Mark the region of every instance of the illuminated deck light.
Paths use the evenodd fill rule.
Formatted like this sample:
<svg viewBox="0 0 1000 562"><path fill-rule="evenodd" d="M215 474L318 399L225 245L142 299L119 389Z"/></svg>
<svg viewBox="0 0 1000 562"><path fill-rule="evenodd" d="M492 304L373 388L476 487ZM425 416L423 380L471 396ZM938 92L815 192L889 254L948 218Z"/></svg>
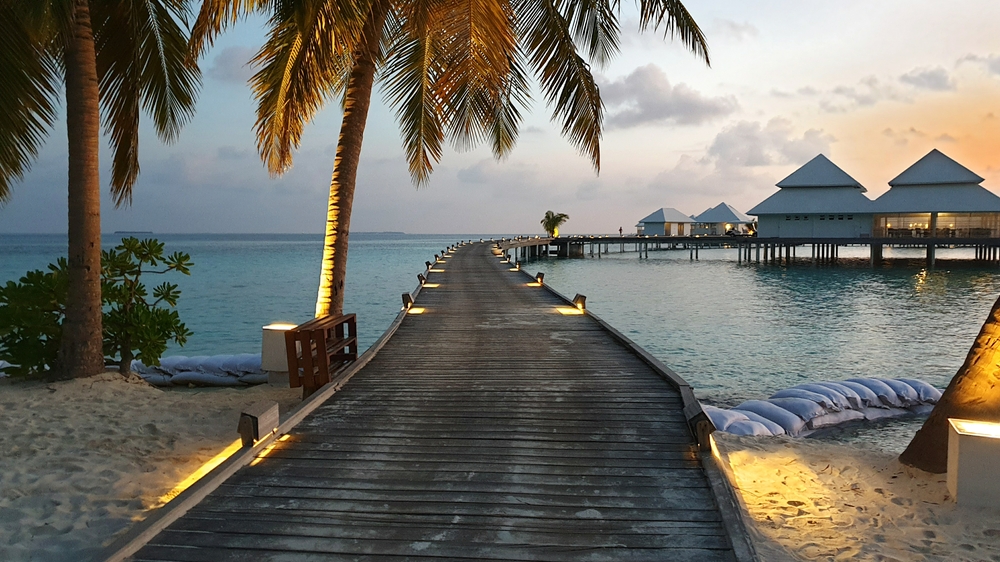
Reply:
<svg viewBox="0 0 1000 562"><path fill-rule="evenodd" d="M426 283L422 286L425 288L436 288L440 287L440 284L438 283Z"/></svg>
<svg viewBox="0 0 1000 562"><path fill-rule="evenodd" d="M573 307L556 307L556 311L563 315L581 315L585 313L583 310Z"/></svg>
<svg viewBox="0 0 1000 562"><path fill-rule="evenodd" d="M413 301L412 297L410 293L404 293L401 295L403 306L403 310L407 310L411 309L413 305Z"/></svg>
<svg viewBox="0 0 1000 562"><path fill-rule="evenodd" d="M412 307L407 310L408 315L409 314L423 314L426 310L425 308L421 307Z"/></svg>
<svg viewBox="0 0 1000 562"><path fill-rule="evenodd" d="M445 269L441 268L430 268L429 267L428 272L432 272L441 273L445 272Z"/></svg>
<svg viewBox="0 0 1000 562"><path fill-rule="evenodd" d="M586 296L581 294L576 294L572 301L577 308L581 311L584 311L586 308Z"/></svg>

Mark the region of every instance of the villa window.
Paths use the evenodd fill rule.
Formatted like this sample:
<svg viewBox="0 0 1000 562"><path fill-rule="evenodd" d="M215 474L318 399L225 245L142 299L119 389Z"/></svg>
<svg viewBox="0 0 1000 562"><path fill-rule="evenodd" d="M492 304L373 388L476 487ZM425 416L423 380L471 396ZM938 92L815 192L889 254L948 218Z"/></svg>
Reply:
<svg viewBox="0 0 1000 562"><path fill-rule="evenodd" d="M787 221L791 220L791 216L790 215L786 215L785 220Z"/></svg>
<svg viewBox="0 0 1000 562"><path fill-rule="evenodd" d="M820 221L825 220L825 215L820 215L819 218Z"/></svg>
<svg viewBox="0 0 1000 562"><path fill-rule="evenodd" d="M794 215L794 220L798 221L799 219L800 221L800 217L797 214L795 217Z"/></svg>
<svg viewBox="0 0 1000 562"><path fill-rule="evenodd" d="M829 215L828 220L835 220L835 215Z"/></svg>
<svg viewBox="0 0 1000 562"><path fill-rule="evenodd" d="M844 220L844 215L838 215L838 220Z"/></svg>
<svg viewBox="0 0 1000 562"><path fill-rule="evenodd" d="M853 220L853 215L847 215L847 220Z"/></svg>

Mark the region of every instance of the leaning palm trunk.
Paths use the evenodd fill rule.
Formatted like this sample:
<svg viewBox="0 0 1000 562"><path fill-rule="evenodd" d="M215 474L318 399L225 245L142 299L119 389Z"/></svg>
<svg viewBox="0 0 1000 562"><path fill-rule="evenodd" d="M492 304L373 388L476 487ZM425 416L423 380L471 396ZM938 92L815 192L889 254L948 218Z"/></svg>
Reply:
<svg viewBox="0 0 1000 562"><path fill-rule="evenodd" d="M330 188L320 281L315 313L316 317L331 315L338 316L343 315L344 287L346 274L351 214L364 132L372 94L374 78L388 6L387 1L374 2L364 29L364 37L351 70L345 97L345 106Z"/></svg>
<svg viewBox="0 0 1000 562"><path fill-rule="evenodd" d="M66 41L66 104L69 164L68 177L68 241L69 287L59 360L62 377L89 377L103 370L101 286L100 282L101 262L100 184L98 159L100 132L100 110L95 48L88 0L75 0L74 21Z"/></svg>
<svg viewBox="0 0 1000 562"><path fill-rule="evenodd" d="M902 463L933 473L943 473L947 471L948 435L948 417L1000 422L1000 298L995 304L968 354L964 363L950 383L929 417L899 458Z"/></svg>

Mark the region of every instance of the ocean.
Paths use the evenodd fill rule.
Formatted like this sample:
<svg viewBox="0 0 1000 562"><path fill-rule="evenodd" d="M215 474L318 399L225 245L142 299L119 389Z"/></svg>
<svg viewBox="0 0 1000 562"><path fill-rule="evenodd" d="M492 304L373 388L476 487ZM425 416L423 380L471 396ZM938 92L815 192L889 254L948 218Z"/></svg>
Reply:
<svg viewBox="0 0 1000 562"><path fill-rule="evenodd" d="M950 251L940 250L938 267L932 272L923 267L919 250L887 250L886 257L912 258L876 269L869 267L866 249L842 248L838 265L813 267L803 260L792 266L736 264L736 249L702 250L694 262L686 251L650 251L648 260L633 252L582 259L546 259L527 263L529 271L543 271L546 282L565 295L586 294L588 308L637 342L691 383L702 401L727 408L803 382L861 377L907 377L925 380L942 389L958 369L1000 290L1000 271L947 260ZM261 326L278 321L301 323L313 315L323 237L316 235L197 235L155 234L170 251L188 252L194 264L190 275L149 275L147 286L166 281L180 284L179 316L194 334L183 349L172 345L166 355L260 353ZM479 239L484 235L408 235L396 233L354 233L351 242L344 310L357 313L361 349L372 344L398 314L401 294L414 289L425 262L456 240ZM64 235L0 235L0 283L19 278L28 269L41 269L66 252ZM893 451L901 448L919 425L919 420L897 420L830 433L835 440L868 442ZM115 245L121 237L104 236L104 247Z"/></svg>

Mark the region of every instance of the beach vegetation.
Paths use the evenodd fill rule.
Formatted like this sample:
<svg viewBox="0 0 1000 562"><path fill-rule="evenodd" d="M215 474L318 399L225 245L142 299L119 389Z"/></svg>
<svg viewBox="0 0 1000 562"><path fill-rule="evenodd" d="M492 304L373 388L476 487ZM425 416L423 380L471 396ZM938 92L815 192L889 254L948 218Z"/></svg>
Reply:
<svg viewBox="0 0 1000 562"><path fill-rule="evenodd" d="M110 191L116 206L129 205L139 170L138 150L140 113L147 113L160 139L169 142L176 139L183 124L192 116L200 75L196 63L187 57L189 0L53 0L19 1L4 0L0 2L0 120L0 204L9 199L13 183L23 178L55 122L59 105L64 107L68 140L68 235L67 284L58 367L62 377L86 377L104 370L102 335L100 181L98 160L102 130L112 148Z"/></svg>
<svg viewBox="0 0 1000 562"><path fill-rule="evenodd" d="M61 342L66 298L68 287L68 264L66 258L60 258L56 264L50 264L47 271L37 270L29 271L17 281L9 281L0 288L0 359L11 364L3 369L5 373L14 377L39 377L55 368Z"/></svg>
<svg viewBox="0 0 1000 562"><path fill-rule="evenodd" d="M949 418L991 422L1000 422L1000 326L1000 298L993 306L962 365L950 382L927 419L900 456L901 463L934 473L947 473L948 451Z"/></svg>
<svg viewBox="0 0 1000 562"><path fill-rule="evenodd" d="M120 373L128 374L133 359L138 359L147 365L157 365L169 342L183 346L191 333L181 321L176 306L181 293L176 284L165 282L153 288L151 294L142 281L143 274L163 275L171 272L190 275L191 260L189 254L177 252L164 256L164 244L154 239L140 240L129 236L113 249L102 252L102 343L103 349L102 366L107 361L118 364ZM4 369L6 373L16 377L36 378L49 377L58 372L63 324L66 320L66 306L69 279L67 258L60 258L56 264L49 264L47 272L37 270L26 273L18 282L10 281L0 288L0 359L13 365Z"/></svg>
<svg viewBox="0 0 1000 562"><path fill-rule="evenodd" d="M558 237L559 227L569 220L569 215L562 213L555 213L549 209L545 214L541 221L541 225L549 237Z"/></svg>
<svg viewBox="0 0 1000 562"><path fill-rule="evenodd" d="M102 252L102 291L104 303L104 353L107 360L117 362L121 374L129 374L133 358L147 365L157 365L170 340L182 347L191 333L181 321L176 308L180 292L176 284L165 282L153 288L151 296L142 281L142 274L160 275L173 272L190 275L191 260L189 254L177 252L164 256L164 244L154 239L140 240L134 237L127 237L114 249Z"/></svg>
<svg viewBox="0 0 1000 562"><path fill-rule="evenodd" d="M532 93L532 73L564 136L599 170L604 108L592 67L601 68L618 53L620 38L620 6L616 1L558 2L547 0L460 2L449 0L356 0L286 1L205 0L192 31L192 56L198 57L224 29L253 13L266 14L268 38L251 62L259 69L249 82L258 105L256 127L259 153L273 176L289 169L304 127L329 99L342 102L343 116L329 192L323 256L315 316L342 315L351 214L363 137L374 83L377 76L390 106L395 108L411 177L417 187L426 183L448 140L461 150L488 142L496 159L507 157L514 147ZM679 40L696 55L709 63L707 42L699 26L679 0L638 0L640 31L651 27Z"/></svg>

